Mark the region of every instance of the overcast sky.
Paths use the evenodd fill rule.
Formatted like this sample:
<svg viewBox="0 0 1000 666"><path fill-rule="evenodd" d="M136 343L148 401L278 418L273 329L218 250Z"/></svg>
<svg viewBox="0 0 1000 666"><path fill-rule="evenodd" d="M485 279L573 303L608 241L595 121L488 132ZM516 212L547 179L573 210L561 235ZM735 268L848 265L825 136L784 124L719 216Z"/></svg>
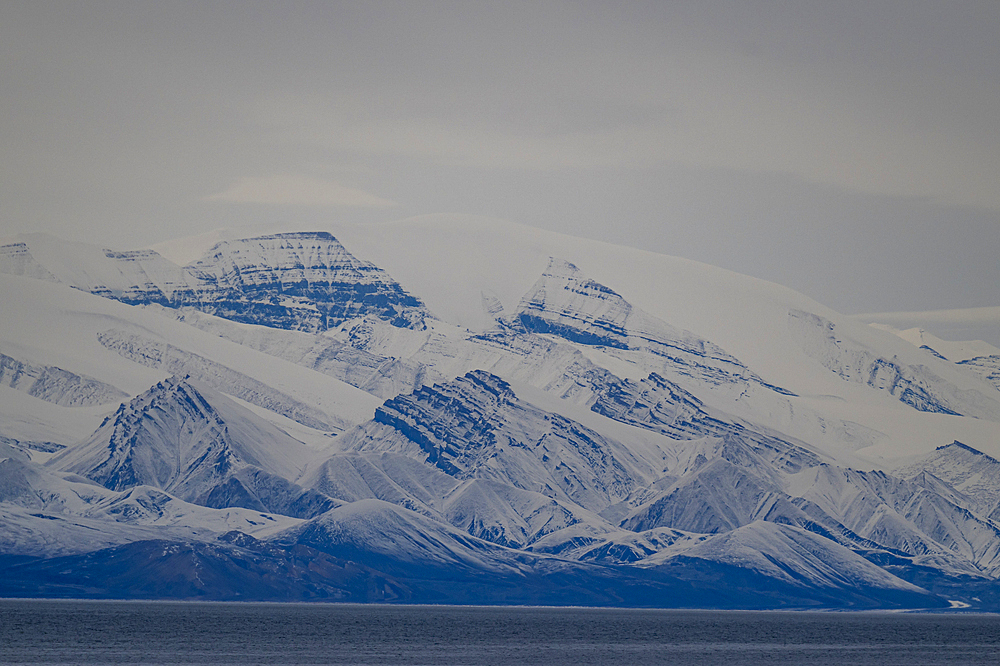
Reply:
<svg viewBox="0 0 1000 666"><path fill-rule="evenodd" d="M126 249L222 227L240 228L278 221L306 228L328 219L385 220L442 212L484 215L696 259L788 285L846 313L1000 306L1000 2L836 2L456 2L57 2L1 0L0 5L0 237L34 230Z"/></svg>

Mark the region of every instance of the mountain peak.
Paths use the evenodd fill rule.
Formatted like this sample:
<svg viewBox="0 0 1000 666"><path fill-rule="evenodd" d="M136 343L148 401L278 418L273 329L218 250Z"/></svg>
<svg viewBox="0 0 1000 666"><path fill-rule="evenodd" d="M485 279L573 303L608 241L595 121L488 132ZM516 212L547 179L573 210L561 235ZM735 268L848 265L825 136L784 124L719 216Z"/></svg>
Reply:
<svg viewBox="0 0 1000 666"><path fill-rule="evenodd" d="M213 463L223 473L233 466L233 456L224 419L186 378L173 376L163 380L119 408L92 437L85 455L67 455L68 462L63 469L81 474L112 490L124 490L140 484L169 490L181 482L190 470L191 457L212 458Z"/></svg>
<svg viewBox="0 0 1000 666"><path fill-rule="evenodd" d="M217 508L235 506L302 517L330 508L331 501L312 491L304 491L291 481L301 473L311 453L299 442L208 387L198 386L188 378L174 376L163 380L121 407L82 445L69 450L52 461L53 465L88 478L109 489L119 491L142 485L161 489L189 502Z"/></svg>
<svg viewBox="0 0 1000 666"><path fill-rule="evenodd" d="M421 301L408 293L384 271L373 264L356 258L328 231L277 234L244 239L220 241L200 259L186 269L217 293L198 308L229 319L283 328L302 328L319 331L335 327L350 319L371 314L398 327L421 328L430 315Z"/></svg>
<svg viewBox="0 0 1000 666"><path fill-rule="evenodd" d="M938 451L956 449L960 449L977 456L982 456L994 462L1000 462L989 456L981 451L963 443L957 440L955 440L950 444L939 446L934 450Z"/></svg>
<svg viewBox="0 0 1000 666"><path fill-rule="evenodd" d="M716 384L753 382L782 394L790 394L785 389L766 383L737 359L715 344L688 331L678 329L634 306L614 290L586 276L571 262L551 257L547 268L519 303L514 325L525 332L554 335L578 344L604 348L615 354L634 352L656 360L649 369L665 366L678 374L706 379Z"/></svg>

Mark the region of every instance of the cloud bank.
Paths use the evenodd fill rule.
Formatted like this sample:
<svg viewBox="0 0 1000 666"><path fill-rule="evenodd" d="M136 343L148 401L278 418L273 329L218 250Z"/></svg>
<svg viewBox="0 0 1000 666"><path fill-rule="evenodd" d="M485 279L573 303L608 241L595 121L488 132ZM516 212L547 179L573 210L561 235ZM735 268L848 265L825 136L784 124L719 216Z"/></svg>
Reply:
<svg viewBox="0 0 1000 666"><path fill-rule="evenodd" d="M344 206L349 207L376 208L396 206L395 202L378 197L365 191L344 186L336 182L298 175L284 174L264 177L248 177L240 179L230 187L218 193L205 197L205 200L234 203L328 207Z"/></svg>

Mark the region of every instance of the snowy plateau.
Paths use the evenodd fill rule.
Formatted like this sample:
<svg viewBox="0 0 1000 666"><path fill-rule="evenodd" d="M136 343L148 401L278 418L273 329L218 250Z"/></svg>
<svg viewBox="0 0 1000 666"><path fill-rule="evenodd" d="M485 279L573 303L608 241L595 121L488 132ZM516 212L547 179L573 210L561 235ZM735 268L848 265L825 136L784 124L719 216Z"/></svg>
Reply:
<svg viewBox="0 0 1000 666"><path fill-rule="evenodd" d="M1000 349L864 324L783 287L687 260L487 220L442 216L241 238L208 235L125 252L29 234L0 243L0 597L122 598L744 608L1000 609Z"/></svg>

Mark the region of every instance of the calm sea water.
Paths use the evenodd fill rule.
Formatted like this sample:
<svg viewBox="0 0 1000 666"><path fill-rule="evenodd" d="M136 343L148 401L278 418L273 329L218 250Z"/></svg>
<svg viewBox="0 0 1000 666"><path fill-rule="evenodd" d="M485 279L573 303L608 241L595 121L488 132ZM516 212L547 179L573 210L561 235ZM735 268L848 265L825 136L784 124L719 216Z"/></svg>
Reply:
<svg viewBox="0 0 1000 666"><path fill-rule="evenodd" d="M1000 616L855 613L782 613L477 607L401 607L340 605L41 601L0 600L0 664L379 664L622 664L629 666L648 664L700 665L779 664L881 665L1000 664Z"/></svg>

